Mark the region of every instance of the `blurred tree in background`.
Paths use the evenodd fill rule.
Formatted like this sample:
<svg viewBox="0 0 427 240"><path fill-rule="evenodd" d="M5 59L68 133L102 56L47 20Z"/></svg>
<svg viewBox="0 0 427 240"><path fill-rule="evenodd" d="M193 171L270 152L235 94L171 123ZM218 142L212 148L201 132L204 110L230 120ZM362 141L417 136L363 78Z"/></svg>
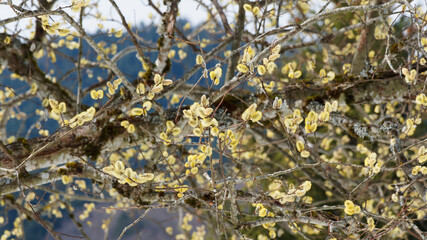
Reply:
<svg viewBox="0 0 427 240"><path fill-rule="evenodd" d="M202 239L426 239L427 157L426 97L427 19L425 1L395 0L346 0L324 1L305 0L249 1L197 0L199 14L206 20L194 27L179 17L180 10L190 1L143 1L151 10L152 24L132 26L115 1L89 0L0 1L0 8L11 8L16 16L0 19L0 58L2 74L0 78L0 214L1 239L42 239L109 238ZM98 23L99 32L89 35L84 23L90 19ZM119 18L112 19L98 7L107 3ZM109 27L111 21L122 23L120 28ZM17 22L29 21L25 27Z"/></svg>

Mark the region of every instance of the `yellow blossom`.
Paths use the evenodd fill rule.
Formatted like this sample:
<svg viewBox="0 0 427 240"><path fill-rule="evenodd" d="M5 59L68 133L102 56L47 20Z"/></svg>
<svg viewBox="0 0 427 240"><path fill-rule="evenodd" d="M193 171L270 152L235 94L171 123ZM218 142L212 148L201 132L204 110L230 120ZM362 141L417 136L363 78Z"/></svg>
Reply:
<svg viewBox="0 0 427 240"><path fill-rule="evenodd" d="M297 150L300 152L303 150L304 150L304 143L302 141L298 140L296 143Z"/></svg>
<svg viewBox="0 0 427 240"><path fill-rule="evenodd" d="M265 75L266 71L266 70L265 66L261 65L258 65L257 68L258 74L261 75Z"/></svg>
<svg viewBox="0 0 427 240"><path fill-rule="evenodd" d="M248 67L243 64L238 64L237 66L237 70L242 73L245 73L249 71Z"/></svg>
<svg viewBox="0 0 427 240"><path fill-rule="evenodd" d="M351 215L360 213L360 206L354 205L353 201L347 200L344 202L345 208L344 210L347 215Z"/></svg>
<svg viewBox="0 0 427 240"><path fill-rule="evenodd" d="M201 65L203 62L203 57L201 55L197 55L196 59L196 63L197 65Z"/></svg>
<svg viewBox="0 0 427 240"><path fill-rule="evenodd" d="M375 228L375 223L373 218L371 217L370 216L367 220L369 231L373 231Z"/></svg>
<svg viewBox="0 0 427 240"><path fill-rule="evenodd" d="M316 131L317 127L318 114L316 112L312 111L310 111L306 119L305 120L305 129L307 133L311 133Z"/></svg>

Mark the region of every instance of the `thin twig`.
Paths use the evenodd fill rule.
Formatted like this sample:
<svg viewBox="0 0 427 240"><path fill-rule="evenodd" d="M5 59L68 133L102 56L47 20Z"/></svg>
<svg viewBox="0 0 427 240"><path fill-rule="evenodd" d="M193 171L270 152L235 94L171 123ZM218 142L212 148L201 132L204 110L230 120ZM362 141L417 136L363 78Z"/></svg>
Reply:
<svg viewBox="0 0 427 240"><path fill-rule="evenodd" d="M149 211L150 213L151 208L147 208L145 212L133 222L129 225L125 227L120 235L117 239L118 240L120 240L128 230L134 226L145 217L148 213Z"/></svg>

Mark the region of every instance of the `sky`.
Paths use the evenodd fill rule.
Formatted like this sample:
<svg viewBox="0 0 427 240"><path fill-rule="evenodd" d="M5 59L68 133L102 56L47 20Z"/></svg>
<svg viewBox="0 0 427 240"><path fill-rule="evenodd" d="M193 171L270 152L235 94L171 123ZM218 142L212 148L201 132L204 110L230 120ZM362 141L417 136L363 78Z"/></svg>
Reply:
<svg viewBox="0 0 427 240"><path fill-rule="evenodd" d="M137 26L142 22L146 24L153 22L158 23L159 17L152 8L148 4L148 0L114 0L120 9L125 17L127 22L133 26ZM180 0L179 7L180 14L179 18L188 20L193 27L205 21L207 16L205 9L194 0ZM90 0L91 4L97 3L98 8L88 8L85 10L94 16L99 12L107 19L114 19L117 21L109 21L103 22L104 30L113 28L118 29L123 29L122 24L116 20L120 18L109 0ZM30 32L34 30L34 26L26 29L30 21L34 22L34 18L30 18L16 22L7 25L8 31L10 33L21 30L20 35L29 36ZM84 18L83 26L88 33L94 33L98 31L100 21L92 17ZM0 20L16 16L13 10L7 5L5 0L0 0ZM311 0L311 8L318 11L326 1L324 0ZM58 0L53 8L70 6L72 0ZM236 9L235 5L230 8L226 8L226 14L229 19L233 19ZM425 11L425 0L417 0L410 2L414 5L423 6ZM64 9L77 20L79 15L73 12L68 8ZM59 16L50 18L55 21L64 22ZM22 0L8 0L19 6ZM282 17L281 23L286 24L286 18ZM149 18L150 14L156 17L153 19ZM209 0L205 0L206 4L211 4ZM162 5L159 10L163 11L165 10ZM153 2L163 2L160 0L153 0ZM226 1L220 1L222 5ZM330 5L329 7L334 7Z"/></svg>
<svg viewBox="0 0 427 240"><path fill-rule="evenodd" d="M126 21L133 26L142 22L149 24L151 22L149 15L158 16L148 4L148 0L118 0L120 1L115 1L126 18ZM206 20L206 11L193 0L181 0L179 5L180 17L187 19L194 26ZM98 11L102 13L102 15L108 19L119 19L118 15L114 8L110 4L109 0L91 0L91 3L98 3ZM0 20L3 20L7 18L17 16L14 12L5 2L0 0ZM98 25L99 21L92 18L86 18L83 23L84 27L89 33L93 33L99 30ZM18 27L16 23L8 24L8 29L24 29L29 23L30 19L20 20ZM113 21L109 21L103 24L106 27L111 28L122 29L121 24ZM55 5L53 9L59 6L69 6L72 0L59 0ZM18 5L23 0L11 0L14 4ZM88 13L96 14L97 10L91 8ZM70 13L77 18L78 15L66 9L67 12Z"/></svg>

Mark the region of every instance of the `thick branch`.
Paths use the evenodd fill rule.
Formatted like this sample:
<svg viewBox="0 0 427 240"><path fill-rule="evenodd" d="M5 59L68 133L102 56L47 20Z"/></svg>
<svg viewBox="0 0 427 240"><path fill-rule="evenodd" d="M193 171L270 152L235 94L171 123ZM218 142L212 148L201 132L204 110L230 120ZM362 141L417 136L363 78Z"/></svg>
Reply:
<svg viewBox="0 0 427 240"><path fill-rule="evenodd" d="M240 47L242 35L245 27L244 22L245 24L245 11L243 7L244 3L244 1L243 0L239 0L239 11L237 17L236 30L234 35L233 36L233 40L231 48L232 51L234 51ZM229 62L226 74L225 82L228 82L235 74L237 64L240 56L239 52L235 53L237 54L233 54L229 60Z"/></svg>
<svg viewBox="0 0 427 240"><path fill-rule="evenodd" d="M28 45L21 43L16 37L10 44L0 47L0 61L5 62L9 70L23 77L31 85L33 82L37 84L38 88L37 95L42 100L52 98L60 102L65 102L69 111L65 115L70 117L74 116L75 103L76 101L75 97L70 91L59 84L47 79L45 74L39 67ZM12 36L5 34L0 34L0 41L3 42L6 37L14 38Z"/></svg>
<svg viewBox="0 0 427 240"><path fill-rule="evenodd" d="M168 64L170 64L168 56L169 51L172 46L174 33L174 28L178 11L178 6L179 0L172 1L164 1L167 6L167 10L162 18L161 24L158 31L160 37L158 41L158 46L159 50L157 59L155 62L156 67L155 67L154 71L160 74L164 74L168 69Z"/></svg>

